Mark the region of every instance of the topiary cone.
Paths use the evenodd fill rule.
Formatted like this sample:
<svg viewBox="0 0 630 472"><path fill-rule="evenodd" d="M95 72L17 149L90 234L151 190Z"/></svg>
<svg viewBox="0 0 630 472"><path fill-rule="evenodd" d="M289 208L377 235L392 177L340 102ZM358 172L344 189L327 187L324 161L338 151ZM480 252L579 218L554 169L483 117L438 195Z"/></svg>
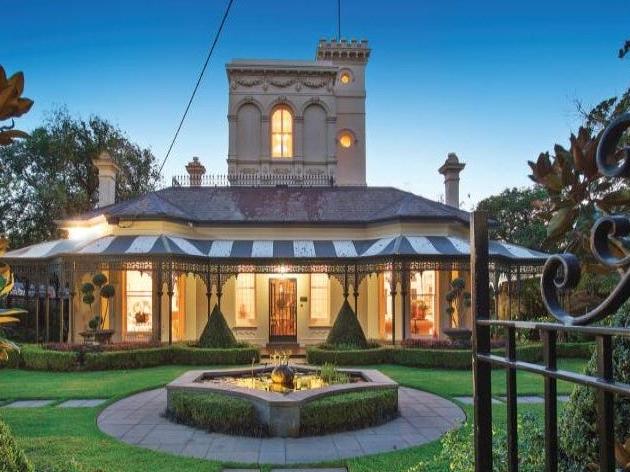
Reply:
<svg viewBox="0 0 630 472"><path fill-rule="evenodd" d="M237 341L233 333L229 327L222 313L216 304L215 305L208 319L208 321L199 339L199 347L212 348L228 348L237 346Z"/></svg>
<svg viewBox="0 0 630 472"><path fill-rule="evenodd" d="M345 346L353 346L357 348L364 349L368 347L368 343L357 317L346 298L341 308L333 326L330 331L326 341L327 344L334 346L344 345Z"/></svg>

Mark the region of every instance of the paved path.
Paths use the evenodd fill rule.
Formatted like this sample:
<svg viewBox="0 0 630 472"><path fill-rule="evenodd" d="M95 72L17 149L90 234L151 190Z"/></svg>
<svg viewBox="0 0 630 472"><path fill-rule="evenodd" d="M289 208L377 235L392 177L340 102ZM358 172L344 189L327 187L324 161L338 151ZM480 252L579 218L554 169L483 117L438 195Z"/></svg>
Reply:
<svg viewBox="0 0 630 472"><path fill-rule="evenodd" d="M186 456L229 462L283 465L297 463L310 463L335 460L401 449L419 445L435 440L447 431L456 427L465 420L465 414L457 405L445 399L422 391L406 388L399 388L399 399L400 417L381 426L354 431L314 437L294 438L252 438L210 433L172 422L162 416L166 406L166 392L164 388L140 393L121 400L107 407L98 417L98 426L104 432L125 442L154 450L164 451Z"/></svg>

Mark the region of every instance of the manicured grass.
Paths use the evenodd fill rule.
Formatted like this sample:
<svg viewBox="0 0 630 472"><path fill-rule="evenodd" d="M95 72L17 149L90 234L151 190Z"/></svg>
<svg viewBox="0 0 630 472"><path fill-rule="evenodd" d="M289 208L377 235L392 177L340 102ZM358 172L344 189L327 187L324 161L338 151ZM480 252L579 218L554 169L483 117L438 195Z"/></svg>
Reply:
<svg viewBox="0 0 630 472"><path fill-rule="evenodd" d="M119 371L75 372L47 372L10 369L0 370L0 399L38 399L57 398L61 399L82 398L110 398L123 397L137 391L160 387L188 370L204 368L199 366L181 366L177 365Z"/></svg>
<svg viewBox="0 0 630 472"><path fill-rule="evenodd" d="M47 407L30 410L0 409L0 418L8 424L14 432L19 444L40 471L63 464L73 459L87 471L115 472L132 470L140 472L183 470L192 471L221 471L219 463L203 460L189 459L128 445L102 434L95 424L99 409L90 408L68 409ZM136 391L162 386L185 371L200 367L165 366L161 367L123 371L54 373L13 370L0 370L0 399L69 398L116 398L126 396ZM426 390L447 397L472 394L472 376L470 371L457 371L434 369L420 369L389 365L374 366L403 385ZM449 466L436 460L441 444L437 441L423 446L346 461L350 472L406 471L420 462L428 464L421 472L445 472ZM531 374L518 373L519 394L542 394L542 379ZM505 373L496 369L493 373L493 394L498 395L505 392ZM559 367L580 372L586 361L582 360L563 359L559 361ZM502 427L505 423L505 405L497 405L493 407L494 422ZM541 405L519 405L519 412L531 411L541 414ZM571 391L570 385L559 381L558 392L567 394ZM465 406L467 417L472 418L472 408Z"/></svg>
<svg viewBox="0 0 630 472"><path fill-rule="evenodd" d="M378 369L404 386L425 390L445 397L462 396L472 396L472 372L465 370L420 369L394 365L377 365L370 368ZM519 395L534 395L543 393L543 381L541 376L525 372L517 372L517 382ZM504 370L496 370L492 374L492 395L501 395L506 393L505 375ZM586 360L580 359L558 359L558 368L580 373L586 364ZM562 381L558 381L558 390L559 394L569 394L572 390L572 384Z"/></svg>

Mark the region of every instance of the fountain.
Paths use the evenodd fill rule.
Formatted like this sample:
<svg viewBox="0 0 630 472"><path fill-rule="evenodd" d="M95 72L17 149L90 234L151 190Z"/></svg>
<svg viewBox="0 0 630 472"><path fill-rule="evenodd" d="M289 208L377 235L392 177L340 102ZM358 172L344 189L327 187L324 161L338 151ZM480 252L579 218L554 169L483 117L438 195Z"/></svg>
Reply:
<svg viewBox="0 0 630 472"><path fill-rule="evenodd" d="M267 425L270 435L282 437L298 437L300 430L300 412L303 405L315 399L346 392L379 389L398 389L398 384L377 370L365 369L332 369L335 375L323 375L320 367L289 365L288 356L283 354L272 355L273 366L265 366L203 371L189 371L167 385L167 408L170 403L171 393L182 391L200 394L205 393L221 394L248 400L253 404L262 423Z"/></svg>

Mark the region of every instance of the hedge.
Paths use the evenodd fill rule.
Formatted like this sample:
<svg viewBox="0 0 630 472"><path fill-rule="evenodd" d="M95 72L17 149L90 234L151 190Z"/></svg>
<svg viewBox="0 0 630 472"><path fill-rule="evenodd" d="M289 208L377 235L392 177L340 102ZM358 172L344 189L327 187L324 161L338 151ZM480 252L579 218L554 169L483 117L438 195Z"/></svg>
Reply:
<svg viewBox="0 0 630 472"><path fill-rule="evenodd" d="M320 365L327 362L345 366L389 363L412 367L458 369L470 369L472 364L472 351L467 349L431 349L409 348L396 348L390 346L363 350L336 350L313 347L307 348L307 360L309 364ZM559 357L572 358L589 358L593 350L593 343L558 343L557 350ZM529 344L517 346L517 359L533 363L543 361L542 344ZM494 354L504 356L506 351L502 348L491 350Z"/></svg>
<svg viewBox="0 0 630 472"><path fill-rule="evenodd" d="M302 408L300 414L300 435L316 435L358 429L382 424L398 416L398 394L397 389L387 389L371 390L343 393L314 400L305 404Z"/></svg>
<svg viewBox="0 0 630 472"><path fill-rule="evenodd" d="M7 425L0 421L0 471L7 472L32 472L35 470L26 457L24 453L17 445L15 440L12 435L10 430Z"/></svg>
<svg viewBox="0 0 630 472"><path fill-rule="evenodd" d="M246 400L216 393L197 393L168 391L168 407L166 415L177 422L212 432L240 435L255 436L267 436L267 429L258 419L254 405Z"/></svg>
<svg viewBox="0 0 630 472"><path fill-rule="evenodd" d="M182 345L167 346L156 348L139 349L118 351L92 352L61 351L49 350L33 345L24 345L18 353L12 353L8 363L8 367L19 367L31 370L64 371L86 370L90 371L141 368L172 364L195 365L225 365L248 364L259 361L259 348L248 346L225 349L208 349Z"/></svg>

